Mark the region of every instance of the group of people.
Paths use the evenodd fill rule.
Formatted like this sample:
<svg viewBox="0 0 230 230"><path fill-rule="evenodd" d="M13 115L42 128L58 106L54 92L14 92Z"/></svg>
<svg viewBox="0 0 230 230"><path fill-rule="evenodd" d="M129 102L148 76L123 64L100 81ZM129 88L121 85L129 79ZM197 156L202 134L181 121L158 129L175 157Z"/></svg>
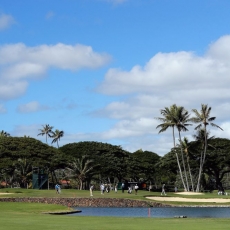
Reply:
<svg viewBox="0 0 230 230"><path fill-rule="evenodd" d="M136 183L134 187L133 187L134 186L129 186L127 191L130 195L132 193L133 189L134 188L135 192L135 194L136 196L139 188L139 187ZM124 193L125 189L125 185L123 182L121 186L122 190L122 193Z"/></svg>
<svg viewBox="0 0 230 230"><path fill-rule="evenodd" d="M104 184L101 184L100 187L101 195L104 195L105 192L109 193L111 189L112 191L113 189L113 187L107 185L106 187ZM56 194L60 194L61 192L61 186L58 184L56 184L55 187ZM90 185L90 189L89 187L90 192L90 196L93 196L94 185ZM136 196L139 188L139 186L137 184L134 186L135 194ZM127 191L130 195L132 193L133 189L134 188L130 186ZM122 192L123 194L125 190L125 185L123 182L121 186ZM118 188L118 184L115 184L114 189L115 193L117 193Z"/></svg>
<svg viewBox="0 0 230 230"><path fill-rule="evenodd" d="M137 194L139 187L137 184L134 186L135 195L137 195ZM134 188L130 186L129 188L128 186L128 191L127 191L130 195L132 193L133 189Z"/></svg>
<svg viewBox="0 0 230 230"><path fill-rule="evenodd" d="M101 195L104 195L105 192L109 193L111 189L112 191L113 189L114 188L108 185L102 184L101 183L100 188ZM136 196L139 188L139 186L137 184L134 186L135 194ZM93 193L94 185L91 185L90 188L90 196L93 196ZM125 185L123 182L121 186L122 192L123 194L125 190ZM130 194L131 194L133 189L132 187L128 187L127 193L128 192ZM114 189L115 193L117 193L118 188L118 184L115 184Z"/></svg>

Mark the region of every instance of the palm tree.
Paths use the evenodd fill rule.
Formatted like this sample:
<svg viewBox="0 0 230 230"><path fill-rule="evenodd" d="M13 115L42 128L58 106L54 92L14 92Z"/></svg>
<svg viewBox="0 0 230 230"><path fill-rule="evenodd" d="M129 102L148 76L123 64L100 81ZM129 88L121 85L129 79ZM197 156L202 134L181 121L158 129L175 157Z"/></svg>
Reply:
<svg viewBox="0 0 230 230"><path fill-rule="evenodd" d="M198 124L195 128L195 130L199 130L199 129L203 128L204 132L204 149L201 153L200 160L200 166L199 171L197 184L196 191L199 192L200 190L200 185L201 175L203 170L203 166L205 162L206 153L207 149L207 126L210 125L212 126L220 129L223 130L222 128L211 122L213 121L217 118L215 117L210 117L211 109L212 108L207 106L209 105L202 104L201 107L201 111L199 112L195 109L192 110L194 113L196 115L189 120L197 124Z"/></svg>
<svg viewBox="0 0 230 230"><path fill-rule="evenodd" d="M87 177L91 174L93 169L94 169L94 166L92 166L93 160L89 159L88 158L86 155L84 155L80 158L74 159L72 163L69 163L69 167L67 169L72 173L73 177L74 177L79 181L80 185L80 189L81 191L83 187L83 183Z"/></svg>
<svg viewBox="0 0 230 230"><path fill-rule="evenodd" d="M156 127L157 129L160 128L159 134L160 133L165 131L169 128L172 128L173 136L174 150L175 150L176 146L175 139L175 127L178 125L179 128L178 122L176 118L177 109L177 105L175 104L169 107L171 108L165 107L164 109L160 110L162 116L164 117L159 117L155 119L162 121L164 123L162 123ZM185 190L187 190L185 185L181 168L179 158L177 152L178 151L174 151L175 154L176 156L178 166L181 179L183 185Z"/></svg>
<svg viewBox="0 0 230 230"><path fill-rule="evenodd" d="M189 163L190 147L191 147L189 142L188 138L184 137L183 141L182 139L180 146L181 144L183 151L186 156L187 163L190 177L192 189L193 193L194 191L194 186L193 179L191 171L190 163Z"/></svg>
<svg viewBox="0 0 230 230"><path fill-rule="evenodd" d="M186 123L190 120L189 119L190 114L183 108L185 107L179 106L174 106L174 110L173 123L175 123L175 125L178 131L179 137L179 143L181 143L182 142L181 137L181 131L188 131L187 126L189 126L192 124ZM189 185L188 181L187 172L185 164L183 151L182 146L180 146L181 154L182 164L184 169L184 173L187 186L186 190L189 191Z"/></svg>
<svg viewBox="0 0 230 230"><path fill-rule="evenodd" d="M51 126L48 124L44 125L46 126L43 125L43 129L39 129L40 133L37 135L43 135L41 136L46 135L46 144L47 142L47 138L50 137L50 133L52 132L53 126Z"/></svg>
<svg viewBox="0 0 230 230"><path fill-rule="evenodd" d="M24 188L28 188L28 178L32 173L32 167L30 162L25 158L19 158L18 161L18 163L16 167L17 167L17 172L20 178L20 181L23 183L24 187Z"/></svg>
<svg viewBox="0 0 230 230"><path fill-rule="evenodd" d="M205 143L205 131L202 127L201 129L198 129L196 133L196 134L193 135L193 137L195 140L195 141L200 143L202 148L203 149L204 149ZM207 146L207 147L209 146L213 148L215 148L212 145L208 144L208 141L214 139L215 137L216 136L211 136L210 138L210 132L206 130Z"/></svg>
<svg viewBox="0 0 230 230"><path fill-rule="evenodd" d="M64 136L64 131L60 131L57 129L53 132L54 131L50 132L53 133L49 136L54 139L52 141L51 143L53 143L57 142L57 145L59 149L58 141L60 141L60 138Z"/></svg>
<svg viewBox="0 0 230 230"><path fill-rule="evenodd" d="M10 135L10 134L3 130L0 132L0 137L9 137Z"/></svg>

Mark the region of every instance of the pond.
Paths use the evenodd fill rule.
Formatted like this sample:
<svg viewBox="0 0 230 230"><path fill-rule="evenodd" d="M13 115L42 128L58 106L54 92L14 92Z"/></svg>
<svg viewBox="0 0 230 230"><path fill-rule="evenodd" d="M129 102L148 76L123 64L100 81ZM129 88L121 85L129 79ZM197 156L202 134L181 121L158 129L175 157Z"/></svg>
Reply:
<svg viewBox="0 0 230 230"><path fill-rule="evenodd" d="M139 217L164 218L170 218L186 216L188 218L230 218L230 208L226 207L178 207L156 208L104 208L82 207L78 207L74 209L81 210L82 212L81 213L71 214L69 215L80 216L103 216L126 217Z"/></svg>

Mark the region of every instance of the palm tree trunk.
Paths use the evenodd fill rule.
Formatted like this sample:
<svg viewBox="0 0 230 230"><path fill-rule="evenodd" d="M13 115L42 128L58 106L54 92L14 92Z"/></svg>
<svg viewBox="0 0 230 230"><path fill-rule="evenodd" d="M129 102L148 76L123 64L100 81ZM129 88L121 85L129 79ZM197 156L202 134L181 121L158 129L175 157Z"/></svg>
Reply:
<svg viewBox="0 0 230 230"><path fill-rule="evenodd" d="M187 191L189 191L189 185L187 175L187 171L185 165L184 156L182 146L182 144L180 144L181 154L183 167L184 169L184 173L187 186L186 192ZM181 135L179 130L179 139L180 143L182 143L181 139Z"/></svg>
<svg viewBox="0 0 230 230"><path fill-rule="evenodd" d="M199 192L200 190L200 182L201 178L202 164L203 152L202 150L200 160L200 164L198 176L197 183L196 192Z"/></svg>
<svg viewBox="0 0 230 230"><path fill-rule="evenodd" d="M192 190L194 193L194 188L193 179L190 166L189 162L189 158L187 155L187 163L189 171L190 178L191 182Z"/></svg>
<svg viewBox="0 0 230 230"><path fill-rule="evenodd" d="M200 182L203 169L204 163L205 163L205 159L207 148L207 136L206 129L206 125L204 125L204 129L205 141L204 150L202 154L201 152L200 166L198 180L197 185L196 192L199 192L200 190Z"/></svg>
<svg viewBox="0 0 230 230"><path fill-rule="evenodd" d="M182 172L179 159L178 155L175 149L174 153L175 152L176 157L179 170L181 180L185 190L187 191L186 186L184 181ZM174 149L176 146L175 141L175 137L174 128L173 126L173 135Z"/></svg>

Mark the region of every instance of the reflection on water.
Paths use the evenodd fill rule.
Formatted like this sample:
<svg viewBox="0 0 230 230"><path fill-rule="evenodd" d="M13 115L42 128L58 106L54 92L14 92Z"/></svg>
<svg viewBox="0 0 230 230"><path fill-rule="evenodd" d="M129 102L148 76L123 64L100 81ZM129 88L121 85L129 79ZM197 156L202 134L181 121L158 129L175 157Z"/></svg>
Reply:
<svg viewBox="0 0 230 230"><path fill-rule="evenodd" d="M71 214L69 215L86 216L105 216L128 217L141 217L164 218L173 218L177 216L185 216L193 218L229 218L230 216L230 208L222 207L223 208L217 207L181 207L159 208L100 208L82 207L78 207L75 209L83 211L81 213Z"/></svg>

